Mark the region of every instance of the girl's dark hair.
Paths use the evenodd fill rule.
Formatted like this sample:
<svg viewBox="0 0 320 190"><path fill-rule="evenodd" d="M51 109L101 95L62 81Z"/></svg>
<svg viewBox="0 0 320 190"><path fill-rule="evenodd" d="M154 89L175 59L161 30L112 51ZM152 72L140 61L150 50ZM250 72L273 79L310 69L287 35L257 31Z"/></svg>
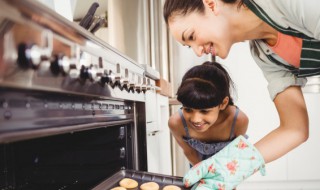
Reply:
<svg viewBox="0 0 320 190"><path fill-rule="evenodd" d="M192 12L196 11L200 13L204 13L205 8L203 2L203 0L166 0L164 4L163 10L163 14L166 24L168 24L168 21L171 16L173 16L173 14L182 15L182 16ZM243 3L244 0L220 0L224 2L224 3L231 4L235 3L239 1L238 7L240 7Z"/></svg>
<svg viewBox="0 0 320 190"><path fill-rule="evenodd" d="M181 84L177 92L177 100L187 107L197 109L205 109L215 107L221 104L225 97L229 97L229 105L234 105L233 100L230 95L230 91L234 86L234 85L228 73L222 66L222 65L216 62L211 62L207 61L201 65L195 66L188 70L184 76L183 76Z"/></svg>

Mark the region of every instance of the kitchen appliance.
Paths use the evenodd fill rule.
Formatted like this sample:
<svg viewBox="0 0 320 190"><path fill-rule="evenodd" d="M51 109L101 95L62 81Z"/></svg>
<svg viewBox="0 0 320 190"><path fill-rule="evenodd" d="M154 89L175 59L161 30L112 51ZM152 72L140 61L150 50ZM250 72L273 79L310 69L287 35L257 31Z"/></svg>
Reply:
<svg viewBox="0 0 320 190"><path fill-rule="evenodd" d="M48 8L32 0L2 0L0 4L0 135L0 189L107 189L106 182L112 176L125 171L117 180L131 173L153 176L149 180L164 179L173 179L172 183L182 182L181 178L148 173L147 168L146 133L145 91L155 91L155 81L145 75L144 68L106 43L102 41L80 26L65 19Z"/></svg>

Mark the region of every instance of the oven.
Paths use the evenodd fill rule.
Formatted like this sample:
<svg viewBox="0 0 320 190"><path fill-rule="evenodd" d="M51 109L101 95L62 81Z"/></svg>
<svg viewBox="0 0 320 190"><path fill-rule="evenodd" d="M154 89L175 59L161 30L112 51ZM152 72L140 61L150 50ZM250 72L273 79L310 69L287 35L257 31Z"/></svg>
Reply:
<svg viewBox="0 0 320 190"><path fill-rule="evenodd" d="M75 23L70 22L38 2L30 0L1 0L0 5L0 158L0 189L44 189L48 190L89 189L101 190L114 188L122 178L127 177L135 179L140 183L152 181L158 182L161 188L169 183L179 186L183 189L182 178L151 173L147 172L146 116L145 109L145 92L149 90L155 90L155 81L145 75L144 68L106 43L102 41Z"/></svg>

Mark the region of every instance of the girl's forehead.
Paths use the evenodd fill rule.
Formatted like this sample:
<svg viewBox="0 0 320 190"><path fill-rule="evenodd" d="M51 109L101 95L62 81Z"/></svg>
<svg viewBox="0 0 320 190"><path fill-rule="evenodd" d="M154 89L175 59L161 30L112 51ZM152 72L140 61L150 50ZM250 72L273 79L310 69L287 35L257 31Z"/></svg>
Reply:
<svg viewBox="0 0 320 190"><path fill-rule="evenodd" d="M189 109L197 111L205 110L209 111L213 109L214 109L214 107L210 108L206 108L200 109L192 108L184 106L181 108L185 109Z"/></svg>

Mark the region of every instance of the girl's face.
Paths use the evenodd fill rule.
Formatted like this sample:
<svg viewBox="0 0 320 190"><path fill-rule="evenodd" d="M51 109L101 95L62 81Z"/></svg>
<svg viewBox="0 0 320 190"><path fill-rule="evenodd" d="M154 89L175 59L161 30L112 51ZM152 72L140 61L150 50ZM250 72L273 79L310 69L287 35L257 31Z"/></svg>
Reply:
<svg viewBox="0 0 320 190"><path fill-rule="evenodd" d="M191 128L197 132L204 132L208 130L217 120L218 116L219 116L220 106L216 106L216 107L205 109L196 109L185 107L182 108L184 117L187 122Z"/></svg>
<svg viewBox="0 0 320 190"><path fill-rule="evenodd" d="M224 9L224 4L220 3L216 4L215 9L210 9L207 5L204 13L192 12L185 15L181 15L173 14L169 20L168 24L171 33L175 39L183 45L188 46L193 49L193 50L198 56L202 56L204 54L211 54L214 56L218 56L223 59L227 57L228 54L233 43L232 30L230 26L229 22L225 16L221 13Z"/></svg>

